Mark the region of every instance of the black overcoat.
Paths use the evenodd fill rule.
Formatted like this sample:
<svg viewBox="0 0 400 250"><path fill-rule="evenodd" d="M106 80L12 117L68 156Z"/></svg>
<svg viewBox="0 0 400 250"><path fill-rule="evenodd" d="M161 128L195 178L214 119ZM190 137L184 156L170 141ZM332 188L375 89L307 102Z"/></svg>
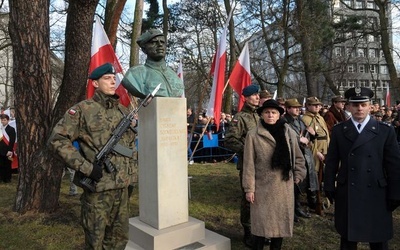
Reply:
<svg viewBox="0 0 400 250"><path fill-rule="evenodd" d="M333 127L331 140L329 145L325 168L324 187L326 191L336 191L335 202L335 227L339 234L350 241L361 242L380 242L390 240L393 236L392 212L388 209L387 200L392 199L400 200L400 152L393 127L370 118L360 135L350 119Z"/></svg>

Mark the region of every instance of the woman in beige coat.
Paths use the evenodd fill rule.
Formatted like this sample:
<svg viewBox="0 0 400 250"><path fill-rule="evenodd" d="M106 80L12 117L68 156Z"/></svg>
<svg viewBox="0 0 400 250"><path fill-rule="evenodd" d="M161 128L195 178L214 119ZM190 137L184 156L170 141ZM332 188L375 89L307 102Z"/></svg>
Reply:
<svg viewBox="0 0 400 250"><path fill-rule="evenodd" d="M298 184L305 178L306 174L305 162L303 156L299 147L295 132L279 117L285 112L275 100L267 100L257 111L261 118L258 123L256 128L248 132L245 143L244 152L243 179L243 187L246 193L246 198L251 204L251 231L254 236L254 244L253 249L263 249L265 238L271 238L270 249L281 249L283 237L291 237L293 233L294 207L294 184Z"/></svg>

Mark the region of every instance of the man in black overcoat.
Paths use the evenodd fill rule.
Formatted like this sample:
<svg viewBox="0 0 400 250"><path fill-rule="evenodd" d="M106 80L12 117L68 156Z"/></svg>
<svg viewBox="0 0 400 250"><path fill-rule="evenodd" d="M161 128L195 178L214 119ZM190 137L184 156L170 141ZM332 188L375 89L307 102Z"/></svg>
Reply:
<svg viewBox="0 0 400 250"><path fill-rule="evenodd" d="M369 242L371 249L388 249L388 242L393 236L392 211L400 204L400 152L393 126L374 120L370 115L370 100L373 96L372 89L361 87L355 87L346 91L345 96L348 100L352 118L334 126L326 160L324 184L325 194L330 200L335 202L335 227L341 238L340 249L357 249L357 242Z"/></svg>

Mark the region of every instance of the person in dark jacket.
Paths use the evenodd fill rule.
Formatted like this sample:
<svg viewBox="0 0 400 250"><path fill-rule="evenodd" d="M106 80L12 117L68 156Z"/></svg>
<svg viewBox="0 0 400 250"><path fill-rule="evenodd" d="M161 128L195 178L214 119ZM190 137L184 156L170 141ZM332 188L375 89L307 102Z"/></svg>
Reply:
<svg viewBox="0 0 400 250"><path fill-rule="evenodd" d="M12 164L11 160L13 155L13 149L16 138L16 133L14 128L8 124L9 122L9 116L5 114L0 114L1 123L1 127L2 135L0 139L0 180L6 183L11 182L12 172Z"/></svg>
<svg viewBox="0 0 400 250"><path fill-rule="evenodd" d="M300 184L295 185L294 193L295 203L295 222L299 221L298 217L309 218L312 216L307 212L302 209L300 201L300 194L304 188L306 189L307 195L307 199L309 200L315 197L315 193L319 188L317 172L315 170L313 155L310 144L315 140L316 134L312 127L306 127L306 126L300 117L300 109L302 106L297 99L293 98L294 99L287 99L285 102L286 111L282 119L288 123L288 124L296 133L299 145L302 153L304 157L307 171L307 177L305 181Z"/></svg>
<svg viewBox="0 0 400 250"><path fill-rule="evenodd" d="M395 132L392 126L372 119L370 115L370 100L373 96L372 89L361 87L355 87L346 91L345 96L350 103L349 108L352 115L351 119L334 126L326 160L324 184L325 194L330 201L335 203L335 227L341 238L340 249L357 249L357 242L369 242L371 249L388 249L388 240L393 237L393 231L392 212L400 203L400 150L396 140Z"/></svg>
<svg viewBox="0 0 400 250"><path fill-rule="evenodd" d="M346 120L346 115L344 110L345 102L346 104L346 99L341 96L336 96L331 99L332 104L331 106L325 114L326 115L323 116L330 134L334 125L344 121Z"/></svg>

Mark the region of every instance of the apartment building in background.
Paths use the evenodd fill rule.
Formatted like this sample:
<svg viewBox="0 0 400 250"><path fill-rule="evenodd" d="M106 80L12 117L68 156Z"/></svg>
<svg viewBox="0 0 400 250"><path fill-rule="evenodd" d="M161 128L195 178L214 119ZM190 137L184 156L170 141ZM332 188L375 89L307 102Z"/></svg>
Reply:
<svg viewBox="0 0 400 250"><path fill-rule="evenodd" d="M335 43L333 51L333 62L335 70L333 78L341 93L351 87L358 86L371 88L375 94L374 101L378 101L381 105L385 104L385 97L390 85L390 79L385 58L381 49L381 38L376 31L380 27L378 13L374 12L378 8L373 0L341 0L333 0L333 23L337 24L343 21L352 19L359 29L354 30L347 32L341 32L338 29L335 35L344 40L340 43ZM389 22L390 48L392 46L392 32L391 30L392 24L390 12L387 15ZM386 9L390 10L390 6Z"/></svg>

